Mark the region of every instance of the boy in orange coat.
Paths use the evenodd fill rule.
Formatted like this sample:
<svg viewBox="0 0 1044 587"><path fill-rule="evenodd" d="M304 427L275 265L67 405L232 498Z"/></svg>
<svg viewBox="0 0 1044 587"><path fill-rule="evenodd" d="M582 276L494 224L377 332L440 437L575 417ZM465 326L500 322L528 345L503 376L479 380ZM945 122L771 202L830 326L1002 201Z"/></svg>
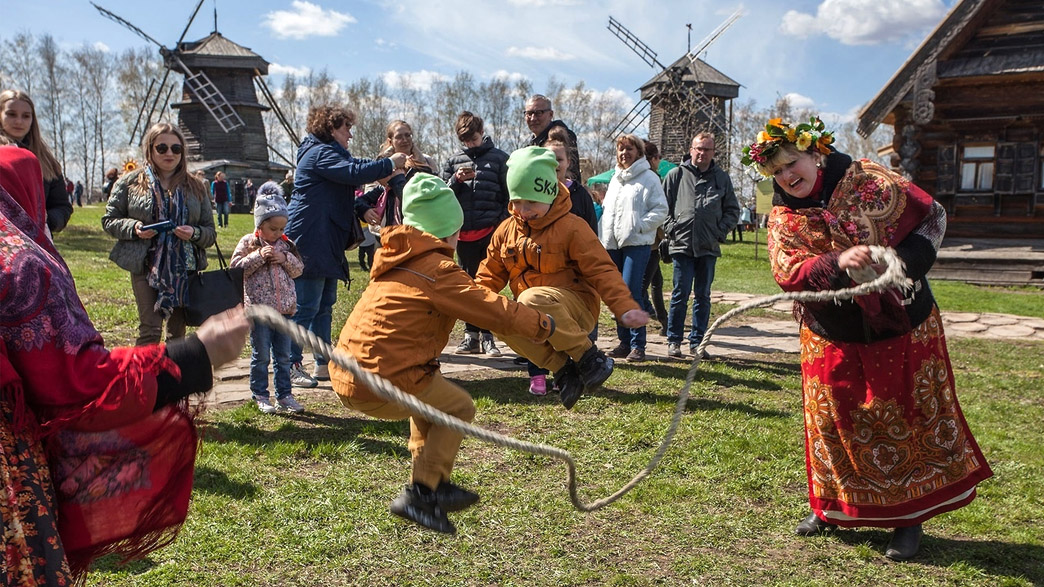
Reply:
<svg viewBox="0 0 1044 587"><path fill-rule="evenodd" d="M438 357L446 345L455 320L461 319L485 329L511 333L525 339L544 341L555 331L554 320L546 314L515 303L476 284L452 259L464 214L454 194L440 178L419 172L403 187L402 224L384 228L371 271L371 279L341 331L338 348L353 356L363 368L375 373L433 407L470 423L476 411L469 393L440 375ZM332 386L345 406L383 420L411 419L409 448L413 456L412 481L391 504L390 512L437 531L452 534L457 531L445 513L463 509L477 502L480 496L450 483L450 475L463 437L459 432L413 416L402 405L379 398L349 372L331 363Z"/></svg>
<svg viewBox="0 0 1044 587"><path fill-rule="evenodd" d="M623 326L633 328L645 325L650 318L634 300L618 269L594 233L582 218L570 213L572 205L568 188L556 178L557 160L553 151L539 147L528 147L514 151L507 161L510 216L497 227L476 276L476 282L497 293L508 283L518 303L554 317L557 332L544 342L534 343L530 338L492 329L511 348L537 365L553 371L563 405L570 410L583 392L597 389L612 373L614 362L595 346L588 336L596 324L600 309L600 295Z"/></svg>

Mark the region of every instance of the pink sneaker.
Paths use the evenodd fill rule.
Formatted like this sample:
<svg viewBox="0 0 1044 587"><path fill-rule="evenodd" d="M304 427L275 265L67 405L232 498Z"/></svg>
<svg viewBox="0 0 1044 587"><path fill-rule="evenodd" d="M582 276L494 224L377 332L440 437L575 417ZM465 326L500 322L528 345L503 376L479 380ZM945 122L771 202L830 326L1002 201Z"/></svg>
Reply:
<svg viewBox="0 0 1044 587"><path fill-rule="evenodd" d="M547 393L547 386L546 375L536 375L531 377L530 382L529 391L532 395L539 396L545 396Z"/></svg>

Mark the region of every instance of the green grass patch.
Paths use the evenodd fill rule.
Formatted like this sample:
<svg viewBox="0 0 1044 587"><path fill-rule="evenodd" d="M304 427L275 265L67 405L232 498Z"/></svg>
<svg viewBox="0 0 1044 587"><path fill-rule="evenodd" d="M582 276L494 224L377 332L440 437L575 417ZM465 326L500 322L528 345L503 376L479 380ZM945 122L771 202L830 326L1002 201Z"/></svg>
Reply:
<svg viewBox="0 0 1044 587"><path fill-rule="evenodd" d="M125 567L103 558L89 577L88 584L113 586L356 585L1033 585L1044 584L1044 428L1044 343L953 339L950 347L960 401L971 427L995 473L970 506L928 521L921 554L913 563L895 564L882 557L890 534L880 530L844 530L828 536L799 539L791 529L807 512L799 370L795 355L769 354L703 363L677 437L658 470L630 494L603 510L587 514L573 510L564 491L565 469L559 462L465 439L457 464L455 480L483 495L479 505L452 516L460 532L455 539L434 534L390 516L386 507L408 478L407 423L374 421L347 411L331 395L305 395L306 414L265 416L250 405L204 412L199 422L204 436L189 519L175 543ZM687 365L652 361L641 366L620 365L604 391L565 412L554 399L529 396L524 372L480 371L457 380L477 399L477 424L517 437L567 448L577 459L581 496L592 501L615 490L646 464L664 433ZM132 341L136 318L127 275L106 259L112 241L100 230L101 207L76 209L71 227L57 237L88 310L110 345ZM753 243L725 244L714 289L776 294L763 254L755 260ZM352 256L354 286L342 292L333 318L339 330L365 281ZM252 216L233 215L231 229L219 229L220 246L229 255L240 236L252 230ZM997 290L996 311L1019 313L1024 291ZM939 289L943 308L984 289Z"/></svg>

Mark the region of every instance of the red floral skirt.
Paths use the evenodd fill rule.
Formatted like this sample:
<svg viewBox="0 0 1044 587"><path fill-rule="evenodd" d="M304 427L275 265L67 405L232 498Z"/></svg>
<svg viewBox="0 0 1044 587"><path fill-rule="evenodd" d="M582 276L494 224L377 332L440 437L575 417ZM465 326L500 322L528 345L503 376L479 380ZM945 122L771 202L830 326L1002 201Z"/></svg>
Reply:
<svg viewBox="0 0 1044 587"><path fill-rule="evenodd" d="M841 526L903 527L918 524L936 515L962 507L975 498L975 485L993 475L970 431L958 404L940 316L936 308L926 321L907 334L869 344L833 342L801 327L801 353L806 441L806 458L810 503L817 517Z"/></svg>

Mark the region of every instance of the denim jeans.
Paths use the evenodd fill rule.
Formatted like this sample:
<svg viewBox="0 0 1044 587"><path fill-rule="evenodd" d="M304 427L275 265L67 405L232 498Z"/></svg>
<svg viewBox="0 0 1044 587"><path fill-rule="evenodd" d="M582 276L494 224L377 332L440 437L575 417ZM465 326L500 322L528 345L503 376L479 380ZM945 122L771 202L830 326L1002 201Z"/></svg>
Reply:
<svg viewBox="0 0 1044 587"><path fill-rule="evenodd" d="M225 202L217 203L216 206L217 222L218 226L226 226L228 225L230 210L230 202Z"/></svg>
<svg viewBox="0 0 1044 587"><path fill-rule="evenodd" d="M337 299L337 290L338 280L334 278L296 278L295 287L297 299L297 310L293 318L294 322L314 334L327 343L331 343L332 309ZM302 348L295 343L291 343L291 362L295 364L301 363L303 358ZM316 356L316 365L325 365L327 361Z"/></svg>
<svg viewBox="0 0 1044 587"><path fill-rule="evenodd" d="M694 257L683 254L673 254L673 287L668 315L668 343L681 343L683 338L688 298L691 292L695 292L692 310L692 325L689 336L689 343L693 348L700 343L708 326L711 305L710 296L716 261L716 257L709 255Z"/></svg>
<svg viewBox="0 0 1044 587"><path fill-rule="evenodd" d="M642 304L642 284L651 253L651 247L646 245L624 247L619 249L608 250L609 255L618 268L634 299L641 308ZM646 326L630 329L618 323L617 328L617 336L621 343L629 345L631 349L646 350Z"/></svg>
<svg viewBox="0 0 1044 587"><path fill-rule="evenodd" d="M459 241L456 250L459 266L470 276L474 278L480 264L486 257L486 252L489 244L492 238L493 232L476 241L467 242ZM465 323L465 332L476 335L480 334L490 334L490 330L484 330L470 323Z"/></svg>
<svg viewBox="0 0 1044 587"><path fill-rule="evenodd" d="M250 334L252 350L250 368L250 388L254 399L265 399L269 397L268 387L270 358L273 358L274 381L277 399L291 395L291 390L290 370L291 366L290 349L291 340L289 336L265 325L255 324Z"/></svg>

